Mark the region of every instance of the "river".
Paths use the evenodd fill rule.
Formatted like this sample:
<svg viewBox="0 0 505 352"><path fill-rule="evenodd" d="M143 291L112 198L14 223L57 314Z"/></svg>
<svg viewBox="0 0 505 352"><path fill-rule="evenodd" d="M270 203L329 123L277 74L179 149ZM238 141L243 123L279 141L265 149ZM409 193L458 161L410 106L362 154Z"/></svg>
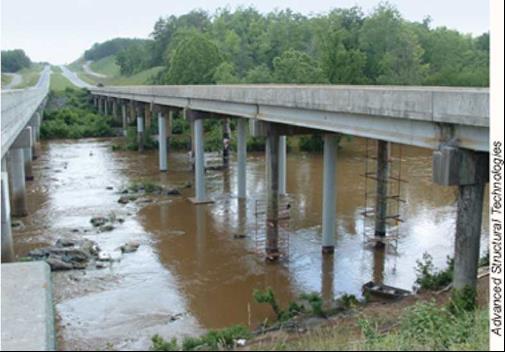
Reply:
<svg viewBox="0 0 505 352"><path fill-rule="evenodd" d="M327 300L345 293L360 295L361 284L373 279L411 290L416 277L415 266L425 251L431 254L437 267L445 267L447 255L452 255L456 213L456 188L435 186L431 180L431 151L412 147L403 147L402 176L409 182L402 185L402 196L405 200L400 211L403 220L398 231L398 243L384 251L375 250L365 243L363 215L365 183L363 177L365 162L365 142L359 138L344 142L338 153L337 174L337 238L335 256L322 259L321 253L322 155L293 152L287 158L287 192L291 207L286 225L289 236L289 256L279 264L267 263L257 251L256 222L262 223L260 215L256 215L257 203L265 195L264 156L261 152L248 154L247 177L248 200L240 203L235 196L237 182L234 158L228 171L207 171L207 190L214 204L195 206L185 198L193 195L193 188L183 189L183 195L142 200L124 205L118 203L119 191L132 181L142 179L154 180L168 187L180 187L194 178L185 152L169 152L169 172L158 172L157 152L112 151L117 139L85 139L77 141L59 140L41 143L38 159L34 163L34 181L28 183L29 216L20 220L24 224L13 231L17 256L23 256L31 249L50 244L63 237L85 237L96 241L104 251L112 251L133 238L142 244L137 252L124 255L120 261L105 269L53 273L54 298L57 317L58 348L63 350L144 349L149 347L151 335L159 334L165 337L197 335L210 328L220 328L239 323L253 327L272 315L268 308L254 304L252 294L255 289L273 288L280 303L285 305L303 292L320 292ZM111 214L125 221L110 232L97 233L90 224L90 217ZM482 253L487 248L488 224L483 222ZM219 155L209 154L210 164L219 162ZM486 196L484 220L487 216L488 201ZM246 235L244 239L237 238L237 234Z"/></svg>

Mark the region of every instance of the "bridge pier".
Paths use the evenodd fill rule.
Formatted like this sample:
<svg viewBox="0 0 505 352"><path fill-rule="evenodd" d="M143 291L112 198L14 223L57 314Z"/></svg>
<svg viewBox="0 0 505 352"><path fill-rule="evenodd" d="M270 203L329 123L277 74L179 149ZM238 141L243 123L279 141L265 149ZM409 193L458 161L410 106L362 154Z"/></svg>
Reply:
<svg viewBox="0 0 505 352"><path fill-rule="evenodd" d="M122 128L123 130L123 136L127 137L127 129L128 125L127 116L127 107L125 103L123 101L121 104Z"/></svg>
<svg viewBox="0 0 505 352"><path fill-rule="evenodd" d="M189 199L195 204L200 204L211 203L212 201L207 198L205 180L205 164L204 141L203 114L195 111L188 110L187 113L192 123L193 127L194 144L195 162L194 168L195 176L195 197Z"/></svg>
<svg viewBox="0 0 505 352"><path fill-rule="evenodd" d="M266 145L266 149L268 152L267 170L268 168L267 177L268 185L266 211L266 251L267 259L274 261L278 259L280 255L279 248L279 144L279 134L274 126L270 126L267 136Z"/></svg>
<svg viewBox="0 0 505 352"><path fill-rule="evenodd" d="M167 152L168 148L167 147L167 119L163 111L160 109L158 112L158 131L159 131L158 135L159 157L159 167L161 172L167 171L168 168L167 163L168 159Z"/></svg>
<svg viewBox="0 0 505 352"><path fill-rule="evenodd" d="M478 264L480 253L480 239L482 220L484 189L489 177L489 154L484 152L476 152L457 148L450 146L443 146L433 153L433 181L442 185L458 185L457 215L455 245L453 287L457 290L469 289L476 290Z"/></svg>
<svg viewBox="0 0 505 352"><path fill-rule="evenodd" d="M238 134L237 139L237 148L238 170L238 198L242 199L246 199L246 171L247 149L247 129L248 121L244 118L239 118L238 121L237 130Z"/></svg>
<svg viewBox="0 0 505 352"><path fill-rule="evenodd" d="M229 118L225 118L222 122L223 132L222 130L223 144L223 167L228 169L229 165L230 149L231 131L230 126L230 122Z"/></svg>
<svg viewBox="0 0 505 352"><path fill-rule="evenodd" d="M33 127L30 126L26 127L27 132L28 131L26 136L27 140L27 146L23 148L24 161L25 177L26 180L29 181L33 180L32 164L33 156L32 152L34 143L33 140L33 135L32 128Z"/></svg>
<svg viewBox="0 0 505 352"><path fill-rule="evenodd" d="M390 142L381 140L377 140L377 155L376 182L377 186L376 191L375 214L375 230L374 232L376 237L382 238L386 236L387 227L388 205L388 194L390 170ZM379 246L384 245L384 242L375 242Z"/></svg>
<svg viewBox="0 0 505 352"><path fill-rule="evenodd" d="M323 254L334 254L336 224L336 179L336 164L337 158L338 136L335 134L324 134L324 141L323 190L323 204L322 227L322 250Z"/></svg>
<svg viewBox="0 0 505 352"><path fill-rule="evenodd" d="M137 117L137 135L138 151L143 153L144 149L144 117L145 109L141 103L137 103L136 107Z"/></svg>
<svg viewBox="0 0 505 352"><path fill-rule="evenodd" d="M106 116L110 115L109 114L109 98L104 98L103 103L103 114Z"/></svg>
<svg viewBox="0 0 505 352"><path fill-rule="evenodd" d="M3 170L6 170L6 163L5 159L2 159L1 186L1 261L2 263L15 261L14 260L15 257L14 252L11 225L11 221L10 204L9 197L8 174Z"/></svg>
<svg viewBox="0 0 505 352"><path fill-rule="evenodd" d="M284 196L287 192L286 191L286 169L287 147L287 136L283 135L282 134L279 138L279 194Z"/></svg>

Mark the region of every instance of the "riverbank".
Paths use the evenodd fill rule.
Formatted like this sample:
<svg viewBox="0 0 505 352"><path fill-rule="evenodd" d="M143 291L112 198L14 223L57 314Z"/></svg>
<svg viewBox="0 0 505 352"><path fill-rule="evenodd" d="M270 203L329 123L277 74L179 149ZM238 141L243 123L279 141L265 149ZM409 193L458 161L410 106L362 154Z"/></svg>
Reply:
<svg viewBox="0 0 505 352"><path fill-rule="evenodd" d="M452 321L446 310L450 301L451 291L435 292L425 292L392 303L378 302L370 303L330 318L326 321L317 321L317 326L311 328L294 331L283 330L267 333L248 342L246 347L238 350L283 350L287 351L320 350L442 350L489 350L488 314L489 300L489 276L479 278L477 290L477 307L475 312L461 313ZM415 327L416 335L404 337L408 332L403 330ZM444 325L444 317L450 325L454 325L452 329Z"/></svg>

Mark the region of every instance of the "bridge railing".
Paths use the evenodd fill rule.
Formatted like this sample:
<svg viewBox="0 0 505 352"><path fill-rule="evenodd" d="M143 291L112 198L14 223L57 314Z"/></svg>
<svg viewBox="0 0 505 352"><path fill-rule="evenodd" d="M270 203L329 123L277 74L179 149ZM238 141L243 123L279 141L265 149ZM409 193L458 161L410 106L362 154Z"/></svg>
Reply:
<svg viewBox="0 0 505 352"><path fill-rule="evenodd" d="M46 68L43 72L36 86L31 88L23 89L6 90L1 92L1 157L3 158L18 135L23 130L49 93L50 70Z"/></svg>

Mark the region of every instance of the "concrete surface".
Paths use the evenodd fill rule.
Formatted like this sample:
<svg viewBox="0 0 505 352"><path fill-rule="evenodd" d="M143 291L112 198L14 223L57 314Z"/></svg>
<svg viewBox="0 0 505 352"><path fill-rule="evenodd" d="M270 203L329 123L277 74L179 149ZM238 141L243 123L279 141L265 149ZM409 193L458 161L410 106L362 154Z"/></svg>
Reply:
<svg viewBox="0 0 505 352"><path fill-rule="evenodd" d="M24 262L20 263L1 264L1 350L33 351L50 350L55 350L54 313L52 299L52 288L50 267L44 262Z"/></svg>
<svg viewBox="0 0 505 352"><path fill-rule="evenodd" d="M489 88L463 88L441 87L317 85L200 85L198 86L134 86L94 87L90 89L93 95L119 98L155 104L215 113L314 129L322 131L329 131L434 149L437 149L441 141L452 139L457 146L482 151L489 151Z"/></svg>

